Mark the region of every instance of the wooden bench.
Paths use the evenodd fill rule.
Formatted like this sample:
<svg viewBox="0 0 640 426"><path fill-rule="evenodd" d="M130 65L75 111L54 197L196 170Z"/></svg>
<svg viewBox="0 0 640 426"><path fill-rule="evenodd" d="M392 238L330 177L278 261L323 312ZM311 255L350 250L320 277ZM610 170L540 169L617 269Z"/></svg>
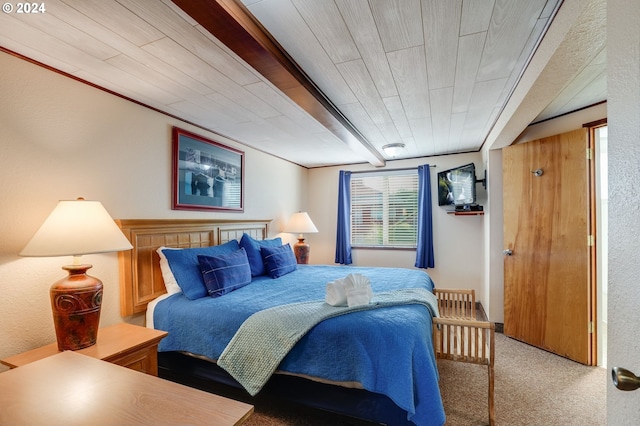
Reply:
<svg viewBox="0 0 640 426"><path fill-rule="evenodd" d="M475 290L471 289L434 289L434 293L437 297L440 316L444 318L453 318L477 320L476 313Z"/></svg>
<svg viewBox="0 0 640 426"><path fill-rule="evenodd" d="M433 290L438 300L440 317L433 319L434 350L437 359L441 359L482 365L486 365L488 369L488 400L489 424L493 426L495 419L494 394L494 366L495 344L495 324L487 321L480 321L476 319L475 290L461 290L437 289Z"/></svg>

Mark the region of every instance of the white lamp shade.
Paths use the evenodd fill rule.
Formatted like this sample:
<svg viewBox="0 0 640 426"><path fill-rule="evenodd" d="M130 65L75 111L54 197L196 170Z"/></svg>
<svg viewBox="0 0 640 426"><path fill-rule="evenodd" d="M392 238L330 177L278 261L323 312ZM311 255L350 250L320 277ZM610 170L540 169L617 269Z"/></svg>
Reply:
<svg viewBox="0 0 640 426"><path fill-rule="evenodd" d="M307 233L317 233L318 230L310 218L307 212L300 212L293 214L285 226L284 231L282 232L302 234Z"/></svg>
<svg viewBox="0 0 640 426"><path fill-rule="evenodd" d="M71 201L60 201L20 254L22 256L29 256L40 257L78 255L128 250L133 247L100 202L79 199Z"/></svg>

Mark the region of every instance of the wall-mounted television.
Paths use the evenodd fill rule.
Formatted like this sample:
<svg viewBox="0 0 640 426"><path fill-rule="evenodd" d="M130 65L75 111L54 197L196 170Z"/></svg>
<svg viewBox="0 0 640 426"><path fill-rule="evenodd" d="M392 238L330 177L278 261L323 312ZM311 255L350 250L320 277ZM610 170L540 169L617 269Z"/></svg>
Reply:
<svg viewBox="0 0 640 426"><path fill-rule="evenodd" d="M474 163L472 163L443 171L438 173L438 202L439 206L453 205L458 206L472 205L476 203L476 182L475 167Z"/></svg>

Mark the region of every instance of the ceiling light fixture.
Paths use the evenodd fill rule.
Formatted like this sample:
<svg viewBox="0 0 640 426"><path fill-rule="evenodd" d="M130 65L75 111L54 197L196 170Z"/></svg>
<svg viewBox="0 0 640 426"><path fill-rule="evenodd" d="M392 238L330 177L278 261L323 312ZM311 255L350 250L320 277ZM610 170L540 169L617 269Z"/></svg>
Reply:
<svg viewBox="0 0 640 426"><path fill-rule="evenodd" d="M405 148L405 144L403 143L392 143L383 146L382 149L386 155L393 158L394 157L398 156L400 152L401 151Z"/></svg>

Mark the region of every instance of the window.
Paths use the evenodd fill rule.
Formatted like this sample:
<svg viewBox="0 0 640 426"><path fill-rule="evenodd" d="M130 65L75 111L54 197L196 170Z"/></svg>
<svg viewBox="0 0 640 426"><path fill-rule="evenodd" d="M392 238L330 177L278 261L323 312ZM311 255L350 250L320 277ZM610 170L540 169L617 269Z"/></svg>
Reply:
<svg viewBox="0 0 640 426"><path fill-rule="evenodd" d="M398 170L394 171L357 173L353 172L351 176L351 246L356 247L377 247L416 248L417 238L418 190L418 177L417 170Z"/></svg>

